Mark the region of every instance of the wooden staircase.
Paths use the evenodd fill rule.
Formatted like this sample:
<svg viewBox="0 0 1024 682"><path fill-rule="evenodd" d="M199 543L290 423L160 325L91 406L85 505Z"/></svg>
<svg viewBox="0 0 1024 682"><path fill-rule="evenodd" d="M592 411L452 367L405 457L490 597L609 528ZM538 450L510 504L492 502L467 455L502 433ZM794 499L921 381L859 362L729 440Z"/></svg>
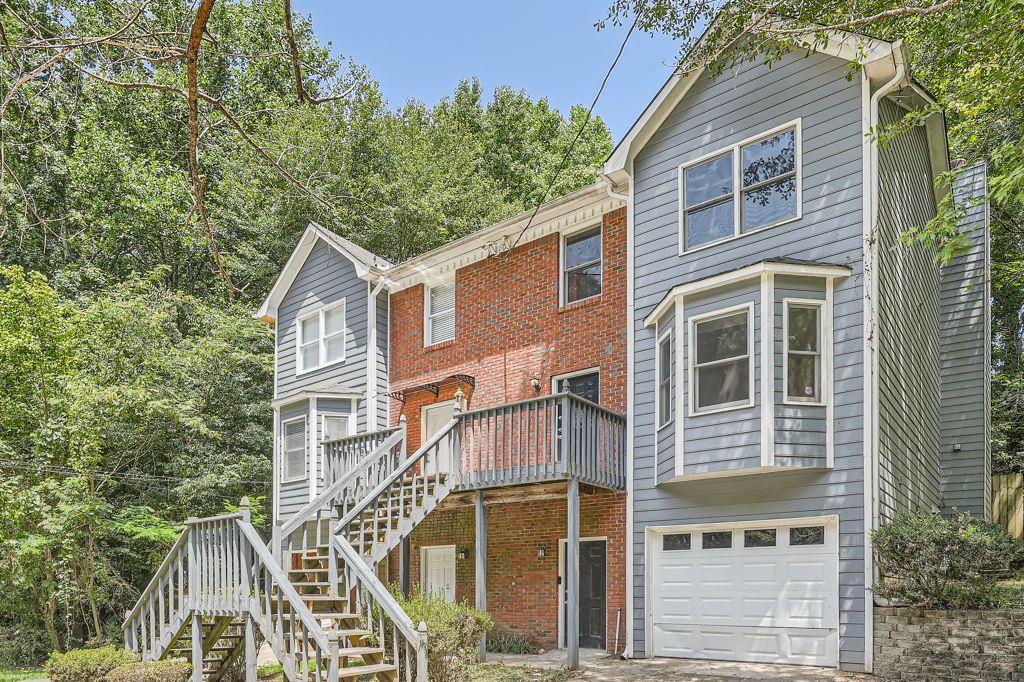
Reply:
<svg viewBox="0 0 1024 682"><path fill-rule="evenodd" d="M256 682L256 632L261 633L282 665L288 680L331 682L360 678L427 682L426 629L413 623L375 573L375 567L454 487L459 420L455 418L413 455L405 458L405 425L376 439L374 447L277 532L268 548L250 524L246 500L240 513L205 519L191 519L124 623L126 646L148 660L184 658L193 662L193 682L221 680L236 661L245 660L246 682Z"/></svg>

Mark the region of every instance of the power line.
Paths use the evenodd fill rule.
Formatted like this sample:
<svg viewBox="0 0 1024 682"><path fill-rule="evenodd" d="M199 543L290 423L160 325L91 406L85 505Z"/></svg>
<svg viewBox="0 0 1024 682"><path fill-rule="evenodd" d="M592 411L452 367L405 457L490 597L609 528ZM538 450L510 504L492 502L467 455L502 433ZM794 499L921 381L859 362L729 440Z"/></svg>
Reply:
<svg viewBox="0 0 1024 682"><path fill-rule="evenodd" d="M597 103L603 92L610 77L621 57L628 41L638 23L641 13L638 11L634 20L623 39L616 55L605 74L588 110L585 119L569 145L555 173L549 181L541 198L535 207L527 223L512 243L493 249L496 255L509 252L516 247L526 232L531 226L540 208L546 200L551 190L563 171L574 148L591 121L592 115ZM507 238L503 237L501 241L507 242Z"/></svg>

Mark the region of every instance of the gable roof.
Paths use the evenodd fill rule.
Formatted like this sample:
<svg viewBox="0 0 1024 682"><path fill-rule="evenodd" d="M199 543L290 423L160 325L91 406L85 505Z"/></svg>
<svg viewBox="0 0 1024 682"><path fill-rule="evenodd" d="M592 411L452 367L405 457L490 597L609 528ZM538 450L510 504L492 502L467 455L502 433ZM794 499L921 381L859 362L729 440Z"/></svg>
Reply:
<svg viewBox="0 0 1024 682"><path fill-rule="evenodd" d="M632 160L648 141L696 82L707 70L706 65L687 71L677 67L613 150L601 172L616 186L625 185L629 180ZM872 81L885 82L895 71L895 59L887 59L902 48L900 42L890 42L850 32L831 31L832 38L826 44L816 47L817 51L851 61L856 60L863 64ZM791 41L796 45L811 45L813 31L809 30L805 36L794 36Z"/></svg>
<svg viewBox="0 0 1024 682"><path fill-rule="evenodd" d="M278 307L318 241L322 241L353 263L359 278L369 281L376 281L384 271L392 267L391 263L354 243L330 231L314 222L310 222L260 308L256 317L269 324L275 324L277 317Z"/></svg>

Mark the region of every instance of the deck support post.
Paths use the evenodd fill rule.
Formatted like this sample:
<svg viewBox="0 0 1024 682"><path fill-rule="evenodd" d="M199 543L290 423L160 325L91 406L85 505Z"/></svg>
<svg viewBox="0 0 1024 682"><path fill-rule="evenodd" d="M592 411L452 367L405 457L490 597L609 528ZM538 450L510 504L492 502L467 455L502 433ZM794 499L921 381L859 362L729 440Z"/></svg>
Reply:
<svg viewBox="0 0 1024 682"><path fill-rule="evenodd" d="M197 614L193 613L191 627L191 638L192 682L203 682L204 678L203 630L201 617Z"/></svg>
<svg viewBox="0 0 1024 682"><path fill-rule="evenodd" d="M484 502L484 493L481 489L476 491L475 512L475 606L478 611L487 611L487 512ZM486 661L486 633L480 639L478 646L478 662Z"/></svg>
<svg viewBox="0 0 1024 682"><path fill-rule="evenodd" d="M580 509L579 496L579 481L570 478L567 489L567 530L565 580L566 597L565 612L565 622L566 662L569 669L579 668L579 546L580 532L579 513Z"/></svg>
<svg viewBox="0 0 1024 682"><path fill-rule="evenodd" d="M258 678L257 666L258 650L256 645L255 626L252 615L247 613L245 617L244 639L245 675L245 682L257 682Z"/></svg>
<svg viewBox="0 0 1024 682"><path fill-rule="evenodd" d="M410 575L410 541L408 536L402 538L399 548L399 583L402 596L408 598L411 586Z"/></svg>

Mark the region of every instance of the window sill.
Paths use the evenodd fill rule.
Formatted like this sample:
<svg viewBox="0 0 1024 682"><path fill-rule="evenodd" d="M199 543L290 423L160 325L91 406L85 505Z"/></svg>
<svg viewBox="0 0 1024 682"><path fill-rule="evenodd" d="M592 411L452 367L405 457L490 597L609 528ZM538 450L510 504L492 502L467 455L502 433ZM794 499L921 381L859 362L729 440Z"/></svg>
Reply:
<svg viewBox="0 0 1024 682"><path fill-rule="evenodd" d="M325 369L333 366L345 363L346 359L347 358L343 357L336 360L319 365L315 367L301 369L296 369L295 376L301 376L313 373L319 370Z"/></svg>
<svg viewBox="0 0 1024 682"><path fill-rule="evenodd" d="M656 432L659 433L668 427L674 424L674 418L673 418L660 425L656 427Z"/></svg>
<svg viewBox="0 0 1024 682"><path fill-rule="evenodd" d="M438 342L430 345L424 346L424 351L430 352L447 348L451 347L455 345L455 339L452 339L444 341Z"/></svg>
<svg viewBox="0 0 1024 682"><path fill-rule="evenodd" d="M300 483L304 483L309 480L309 476L304 476L300 478L282 479L280 482L282 485Z"/></svg>
<svg viewBox="0 0 1024 682"><path fill-rule="evenodd" d="M754 401L741 404L729 405L721 407L697 411L691 411L687 414L689 418L697 418L709 415L722 414L720 413L753 408L756 406Z"/></svg>
<svg viewBox="0 0 1024 682"><path fill-rule="evenodd" d="M560 306L557 311L559 313L563 313L599 304L602 299L602 293L594 296Z"/></svg>

